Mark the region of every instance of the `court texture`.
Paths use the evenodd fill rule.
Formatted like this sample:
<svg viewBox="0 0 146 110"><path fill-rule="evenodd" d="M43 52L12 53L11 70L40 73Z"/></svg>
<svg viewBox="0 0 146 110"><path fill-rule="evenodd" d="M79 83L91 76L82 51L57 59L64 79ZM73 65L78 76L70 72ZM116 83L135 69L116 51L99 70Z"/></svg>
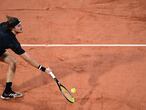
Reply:
<svg viewBox="0 0 146 110"><path fill-rule="evenodd" d="M146 110L146 0L12 0L5 0L0 3L0 22L7 20L4 16L8 15L17 17L21 20L24 32L16 37L21 43L23 48L35 59L41 64L45 65L47 67L51 67L57 77L69 90L73 87L77 88L77 93L73 94L76 99L76 102L72 104L66 101L64 97L62 96L55 83L49 75L42 73L29 65L18 56L14 54L10 49L8 52L17 59L17 71L13 83L14 90L24 93L24 97L18 99L6 101L0 99L0 110L79 110ZM0 94L3 91L6 79L6 73L8 66L0 61Z"/></svg>

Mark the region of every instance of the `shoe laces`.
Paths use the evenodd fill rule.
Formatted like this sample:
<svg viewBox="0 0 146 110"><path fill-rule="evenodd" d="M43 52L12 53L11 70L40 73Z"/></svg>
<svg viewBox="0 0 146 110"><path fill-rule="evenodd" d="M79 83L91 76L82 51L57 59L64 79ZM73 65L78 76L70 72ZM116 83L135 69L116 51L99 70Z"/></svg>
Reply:
<svg viewBox="0 0 146 110"><path fill-rule="evenodd" d="M11 94L15 94L15 93L12 89L10 92Z"/></svg>

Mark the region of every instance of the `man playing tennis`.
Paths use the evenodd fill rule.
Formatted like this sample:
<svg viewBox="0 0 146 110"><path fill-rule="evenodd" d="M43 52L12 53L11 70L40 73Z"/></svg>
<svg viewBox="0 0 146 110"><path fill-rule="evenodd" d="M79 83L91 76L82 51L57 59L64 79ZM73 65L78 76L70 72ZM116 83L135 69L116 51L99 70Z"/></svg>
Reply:
<svg viewBox="0 0 146 110"><path fill-rule="evenodd" d="M0 61L8 64L9 66L7 73L6 84L5 88L1 96L2 99L9 99L18 97L22 97L23 95L23 94L18 92L14 92L12 89L12 81L14 77L16 68L16 62L14 58L6 51L6 49L10 49L20 56L23 59L31 65L36 68L39 69L44 72L48 72L51 71L48 67L47 69L38 63L33 59L29 56L29 55L21 46L19 42L16 37L16 35L23 32L21 23L18 18L14 17L7 16L7 21L5 22L0 23Z"/></svg>

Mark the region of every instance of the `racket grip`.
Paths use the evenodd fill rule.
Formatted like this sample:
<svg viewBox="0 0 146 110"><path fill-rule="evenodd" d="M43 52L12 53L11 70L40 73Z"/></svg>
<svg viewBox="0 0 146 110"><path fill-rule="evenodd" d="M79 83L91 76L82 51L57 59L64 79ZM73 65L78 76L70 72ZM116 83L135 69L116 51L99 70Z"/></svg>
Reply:
<svg viewBox="0 0 146 110"><path fill-rule="evenodd" d="M54 74L52 73L54 72L49 72L49 73L53 79L56 78Z"/></svg>

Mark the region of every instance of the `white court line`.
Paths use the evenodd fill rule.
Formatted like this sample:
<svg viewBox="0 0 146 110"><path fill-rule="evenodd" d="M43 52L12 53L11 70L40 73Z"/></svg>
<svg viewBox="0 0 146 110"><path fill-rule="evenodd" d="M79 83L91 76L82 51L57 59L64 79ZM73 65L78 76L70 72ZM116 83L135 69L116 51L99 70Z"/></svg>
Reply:
<svg viewBox="0 0 146 110"><path fill-rule="evenodd" d="M22 44L23 47L145 47L146 45L146 44Z"/></svg>

